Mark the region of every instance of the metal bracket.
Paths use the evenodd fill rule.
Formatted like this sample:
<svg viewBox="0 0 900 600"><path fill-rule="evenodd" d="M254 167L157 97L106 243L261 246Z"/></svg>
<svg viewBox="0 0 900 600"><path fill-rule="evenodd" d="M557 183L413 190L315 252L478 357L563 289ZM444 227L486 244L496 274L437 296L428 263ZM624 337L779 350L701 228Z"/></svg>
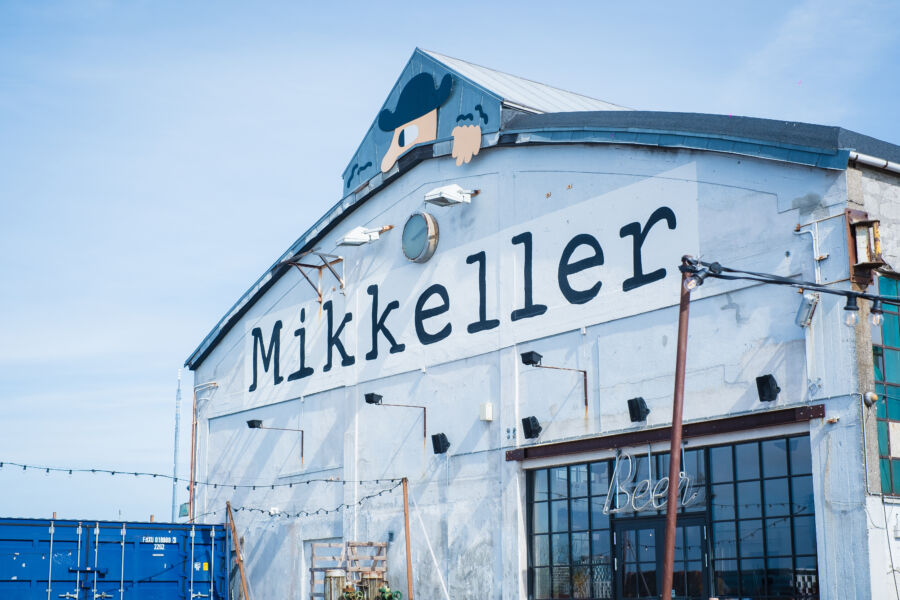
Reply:
<svg viewBox="0 0 900 600"><path fill-rule="evenodd" d="M314 250L301 253L285 261L284 264L296 267L305 280L306 280L317 294L317 301L321 304L323 300L322 284L323 272L327 269L334 277L338 281L342 295L344 293L345 285L343 274L343 257L320 252ZM315 284L304 269L316 270L318 273L317 281ZM314 264L304 261L309 257L317 257L323 264ZM340 264L341 272L340 276L334 267Z"/></svg>

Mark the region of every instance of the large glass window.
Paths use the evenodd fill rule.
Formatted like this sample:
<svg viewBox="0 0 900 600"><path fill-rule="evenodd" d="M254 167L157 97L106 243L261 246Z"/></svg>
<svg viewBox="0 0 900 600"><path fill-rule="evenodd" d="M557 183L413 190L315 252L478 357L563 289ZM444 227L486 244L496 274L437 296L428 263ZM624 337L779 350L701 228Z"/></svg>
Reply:
<svg viewBox="0 0 900 600"><path fill-rule="evenodd" d="M881 399L876 405L876 412L881 489L883 493L900 495L900 317L897 306L884 304L884 319L882 327L872 327L875 390ZM898 298L898 280L880 276L876 278L879 295Z"/></svg>
<svg viewBox="0 0 900 600"><path fill-rule="evenodd" d="M684 451L684 476L679 484L680 528L676 551L680 561L676 566L676 594L678 598L710 597L737 598L817 598L816 544L809 437L799 436L751 441ZM655 594L657 573L661 573L663 524L666 482L661 480L668 473L668 453L639 456L623 454L615 459L528 471L530 597L536 600L555 598L637 598Z"/></svg>

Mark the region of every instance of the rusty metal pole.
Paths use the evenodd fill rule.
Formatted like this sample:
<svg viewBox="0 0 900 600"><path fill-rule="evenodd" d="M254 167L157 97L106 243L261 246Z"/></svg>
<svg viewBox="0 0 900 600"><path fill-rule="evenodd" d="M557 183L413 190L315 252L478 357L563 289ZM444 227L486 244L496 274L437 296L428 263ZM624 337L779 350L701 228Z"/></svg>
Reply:
<svg viewBox="0 0 900 600"><path fill-rule="evenodd" d="M232 513L230 501L226 502L227 518L231 528L233 545L235 552L235 560L238 564L243 596L243 600L250 600L244 568L242 553L235 524Z"/></svg>
<svg viewBox="0 0 900 600"><path fill-rule="evenodd" d="M687 271L682 271L680 298L673 406L673 411L668 482L668 495L666 517L664 564L660 599L669 600L672 595L677 513L678 509L677 501L681 470L680 455L682 436L682 420L689 313L690 293L683 285L689 275ZM683 266L688 257L682 257Z"/></svg>
<svg viewBox="0 0 900 600"><path fill-rule="evenodd" d="M402 480L404 509L405 546L406 552L406 563L408 590L407 600L413 600L413 594L412 571L411 563L410 540L409 514L408 491L408 480L405 476Z"/></svg>

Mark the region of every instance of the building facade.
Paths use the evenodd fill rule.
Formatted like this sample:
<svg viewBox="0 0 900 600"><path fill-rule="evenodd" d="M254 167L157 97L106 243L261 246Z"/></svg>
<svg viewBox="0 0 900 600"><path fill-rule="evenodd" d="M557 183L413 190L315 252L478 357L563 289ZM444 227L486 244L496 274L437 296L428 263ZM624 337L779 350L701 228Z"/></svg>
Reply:
<svg viewBox="0 0 900 600"><path fill-rule="evenodd" d="M878 220L886 265L900 264L900 166L900 148L838 128L740 117L634 111L417 49L344 173L342 199L274 263L219 323L185 363L195 372L197 422L193 514L202 521L231 501L244 546L248 580L256 598L309 598L312 544L352 540L387 542L388 580L407 594L403 504L397 480L408 478L414 596L425 598L654 598L660 585L681 260L687 254L735 268L794 277L844 289L863 289L855 270L858 224ZM900 340L897 310L886 307L884 325L869 326L867 304L854 328L845 326L843 301L778 286L710 279L691 294L675 584L678 598L885 598L897 595L893 555L899 555L900 426ZM897 296L897 283L885 265L868 288ZM870 409L862 399L869 390L882 396Z"/></svg>

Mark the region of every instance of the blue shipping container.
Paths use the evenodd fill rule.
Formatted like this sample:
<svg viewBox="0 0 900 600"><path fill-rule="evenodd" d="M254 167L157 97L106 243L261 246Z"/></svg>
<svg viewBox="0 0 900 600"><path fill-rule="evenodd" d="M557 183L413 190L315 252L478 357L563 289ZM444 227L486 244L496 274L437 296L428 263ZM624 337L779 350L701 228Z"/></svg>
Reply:
<svg viewBox="0 0 900 600"><path fill-rule="evenodd" d="M225 525L193 525L188 524L19 519L0 519L0 600L29 600L65 598L75 600L119 599L124 600L191 600L198 598L225 600L228 596L227 579L229 555Z"/></svg>

